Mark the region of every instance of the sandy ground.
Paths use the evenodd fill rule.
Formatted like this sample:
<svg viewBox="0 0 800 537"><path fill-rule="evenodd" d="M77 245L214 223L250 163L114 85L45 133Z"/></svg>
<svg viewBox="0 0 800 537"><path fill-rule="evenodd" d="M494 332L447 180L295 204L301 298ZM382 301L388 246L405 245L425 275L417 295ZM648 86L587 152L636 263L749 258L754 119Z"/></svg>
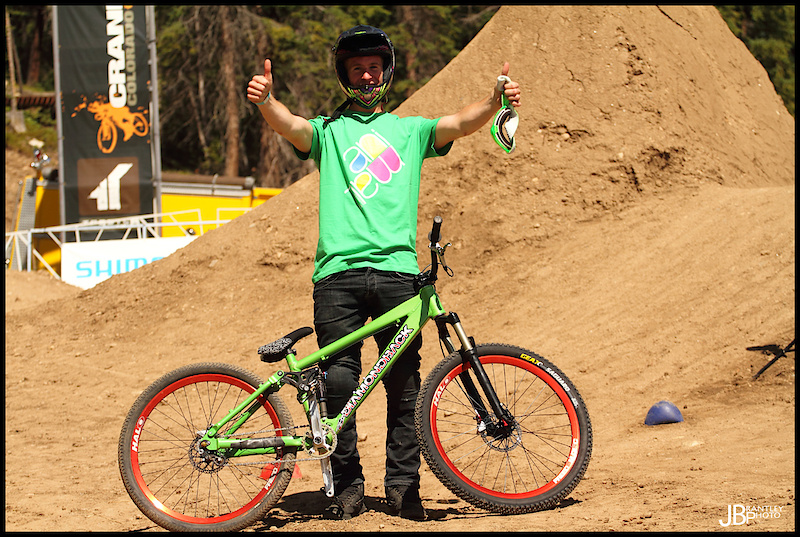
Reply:
<svg viewBox="0 0 800 537"><path fill-rule="evenodd" d="M449 156L425 164L420 206L420 231L441 213L455 277L438 284L445 306L457 312L478 342L505 342L527 347L553 361L573 380L587 403L594 430L594 455L583 481L557 509L525 515L501 516L483 512L453 497L423 464L422 497L431 517L419 523L388 516L382 503L384 400L380 388L359 415L360 449L367 479L367 513L345 523L321 520L325 502L317 463L305 462L274 510L253 530L294 531L793 531L795 527L795 354L780 359L757 380L751 378L773 356L748 347L788 344L795 336L795 235L794 124L760 68L711 7L618 7L503 8L458 58L398 110L400 115L448 113L481 96L505 58L525 90L517 151L508 157L494 147L487 128L456 145ZM310 274L316 235L316 177L314 173L255 210L206 235L167 258L82 292L43 273L6 272L5 529L13 531L160 531L136 509L122 485L117 466L117 441L124 417L138 394L163 373L191 362L210 360L237 364L266 377L279 367L259 362L256 348L312 321ZM648 407L664 398L677 404L685 419L679 424L644 426ZM725 529L730 506L739 504L769 515ZM28 161L6 153L6 192L14 191ZM427 328L422 375L441 359L433 328ZM300 353L313 351L313 337L298 344ZM365 361L371 365L374 345L366 348Z"/></svg>

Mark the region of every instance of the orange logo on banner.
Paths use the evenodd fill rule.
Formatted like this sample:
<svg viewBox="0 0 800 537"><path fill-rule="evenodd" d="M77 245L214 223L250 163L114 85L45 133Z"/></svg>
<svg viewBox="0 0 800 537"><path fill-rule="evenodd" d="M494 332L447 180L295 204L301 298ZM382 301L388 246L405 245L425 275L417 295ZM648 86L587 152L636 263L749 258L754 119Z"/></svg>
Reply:
<svg viewBox="0 0 800 537"><path fill-rule="evenodd" d="M140 112L131 112L128 106L115 108L101 97L89 104L84 96L83 103L74 108L73 118L80 111L84 109L94 114L94 119L100 123L97 135L97 145L102 152L107 154L113 152L117 144L119 134L118 129L123 132L123 141L127 141L135 134L141 137L146 136L149 131L149 124L144 114Z"/></svg>

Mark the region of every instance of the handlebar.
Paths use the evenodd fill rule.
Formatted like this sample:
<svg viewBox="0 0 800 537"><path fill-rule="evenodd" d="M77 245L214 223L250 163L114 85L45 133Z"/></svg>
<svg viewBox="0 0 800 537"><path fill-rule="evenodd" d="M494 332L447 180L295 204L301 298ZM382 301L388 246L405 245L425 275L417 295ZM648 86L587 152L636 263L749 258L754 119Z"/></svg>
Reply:
<svg viewBox="0 0 800 537"><path fill-rule="evenodd" d="M430 244L429 247L431 251L431 262L430 279L431 283L436 282L439 264L437 247L439 242L441 239L441 226L443 221L441 217L437 215L434 217L432 229L429 235Z"/></svg>
<svg viewBox="0 0 800 537"><path fill-rule="evenodd" d="M446 249L449 244L443 246L438 243L441 241L441 227L443 220L440 216L434 217L432 229L428 236L430 241L429 246L431 253L431 267L429 271L425 271L418 274L415 279L415 290L418 291L423 287L427 285L433 285L436 281L440 264L449 276L453 276L453 272L446 264L444 260L444 254Z"/></svg>
<svg viewBox="0 0 800 537"><path fill-rule="evenodd" d="M440 231L443 220L442 220L441 216L435 216L433 221L433 225L432 230L429 234L428 237L433 246L441 240L441 235Z"/></svg>

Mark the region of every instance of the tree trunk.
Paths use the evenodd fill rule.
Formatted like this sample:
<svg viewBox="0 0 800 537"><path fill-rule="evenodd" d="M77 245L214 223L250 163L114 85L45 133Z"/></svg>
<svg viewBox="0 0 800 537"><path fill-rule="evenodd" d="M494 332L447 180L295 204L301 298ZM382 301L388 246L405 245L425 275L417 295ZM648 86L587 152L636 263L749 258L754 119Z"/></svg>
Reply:
<svg viewBox="0 0 800 537"><path fill-rule="evenodd" d="M414 83L405 91L405 98L409 98L414 92L418 86L419 76L417 69L417 54L416 47L410 47L405 52L406 59L405 63L407 79ZM420 28L419 17L415 16L415 7L410 5L403 5L401 8L401 23L407 27L413 39L416 43L420 33Z"/></svg>
<svg viewBox="0 0 800 537"><path fill-rule="evenodd" d="M28 67L26 81L27 85L32 86L37 86L40 78L41 56L41 40L44 29L45 13L46 6L36 6L36 22L33 27L33 35L30 47L30 53L28 61Z"/></svg>
<svg viewBox="0 0 800 537"><path fill-rule="evenodd" d="M273 182L270 172L272 167L270 161L271 138L272 130L264 119L260 120L259 135L259 159L256 165L256 175L258 185L264 187L274 187L278 185ZM262 26L258 32L258 50L260 54L264 54L268 49L268 41L266 33ZM258 62L255 63L259 65L263 60L257 54ZM252 113L260 115L260 112L256 111Z"/></svg>
<svg viewBox="0 0 800 537"><path fill-rule="evenodd" d="M240 97L236 83L234 69L234 48L231 29L235 7L227 6L220 6L220 19L222 30L222 72L227 119L225 137L225 159L224 176L239 176L239 149L240 133L239 105Z"/></svg>
<svg viewBox="0 0 800 537"><path fill-rule="evenodd" d="M202 155L207 155L209 149L206 134L207 122L205 118L206 105L204 77L204 63L200 61L194 67L197 73L196 98L193 92L189 92L190 101L192 105L193 115L197 127L198 137L202 150ZM203 37L201 18L201 11L199 7L195 6L192 17L195 31L196 48L201 49L200 42ZM183 76L181 72L178 76Z"/></svg>

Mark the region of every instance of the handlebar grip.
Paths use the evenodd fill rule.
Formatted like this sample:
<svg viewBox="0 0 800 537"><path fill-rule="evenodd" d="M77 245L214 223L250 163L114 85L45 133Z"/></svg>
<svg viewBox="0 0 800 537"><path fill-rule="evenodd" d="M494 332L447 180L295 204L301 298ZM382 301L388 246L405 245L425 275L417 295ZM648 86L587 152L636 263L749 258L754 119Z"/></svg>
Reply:
<svg viewBox="0 0 800 537"><path fill-rule="evenodd" d="M442 220L441 216L435 216L434 218L433 225L432 229L429 235L429 239L432 245L438 243L441 239L441 235L440 231L443 220Z"/></svg>

